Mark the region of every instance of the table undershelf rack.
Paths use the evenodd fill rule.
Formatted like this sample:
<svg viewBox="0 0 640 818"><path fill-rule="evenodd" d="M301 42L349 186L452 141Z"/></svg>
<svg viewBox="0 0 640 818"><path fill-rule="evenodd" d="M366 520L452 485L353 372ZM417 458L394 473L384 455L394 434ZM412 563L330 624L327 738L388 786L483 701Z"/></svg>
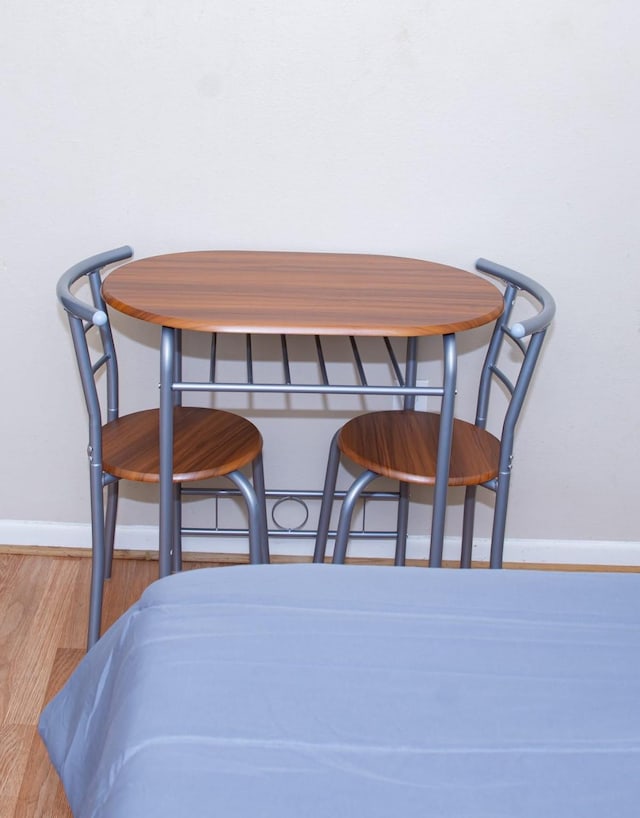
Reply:
<svg viewBox="0 0 640 818"><path fill-rule="evenodd" d="M275 345L279 346L279 361L269 357L269 381L259 377L259 371L264 368L261 353L266 336L247 334L233 337L234 378L221 379L220 372L228 362L223 344L230 343L228 334L219 337L215 332L211 337L208 381L181 380L181 370L174 385L175 392L190 392L345 395L384 396L395 401L395 406L413 407L417 397L442 396L443 387L417 385L417 359L418 337L407 338L336 336L304 336L305 359L303 368L305 377L311 372L316 377L299 380L296 376L300 361L295 358L296 347L300 347L300 336L268 336L269 349L272 354ZM310 504L320 506L323 491L316 489L272 489L266 487L270 537L316 538L315 514L311 513ZM183 486L182 493L188 497L214 497L215 503L210 523L203 527L183 525L182 533L189 536L223 535L229 537L247 537L247 529L241 526L225 525L221 520L224 515L221 509L223 502L237 500L239 493L235 488ZM369 507L374 502L397 501L398 492L394 490L371 490L363 494L358 528L352 531L352 538L395 539L397 531L369 525ZM293 524L282 519L284 510L292 511L292 503L301 519ZM337 350L341 368L337 380L334 375ZM341 499L346 492L337 491L334 498ZM280 380L273 380L273 371L280 372ZM328 537L336 536L333 529ZM237 351L241 344L242 354Z"/></svg>

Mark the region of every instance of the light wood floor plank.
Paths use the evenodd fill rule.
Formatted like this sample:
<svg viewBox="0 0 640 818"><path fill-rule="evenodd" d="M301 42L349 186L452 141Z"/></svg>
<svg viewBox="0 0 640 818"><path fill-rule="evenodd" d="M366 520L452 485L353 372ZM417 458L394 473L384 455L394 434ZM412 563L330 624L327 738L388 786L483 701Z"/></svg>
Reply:
<svg viewBox="0 0 640 818"><path fill-rule="evenodd" d="M15 818L15 811L16 807L17 799L13 798L6 798L0 797L0 818Z"/></svg>
<svg viewBox="0 0 640 818"><path fill-rule="evenodd" d="M8 719L12 696L20 690L26 680L21 676L19 655L25 650L29 652L36 649L40 641L37 637L32 644L28 641L36 620L38 607L51 581L52 577L59 569L58 563L54 566L45 558L17 557L15 569L4 570L5 580L0 598L0 655L2 659L0 666L0 725L10 723L25 723ZM43 670L49 674L51 665ZM6 581L7 575L11 575L11 582Z"/></svg>
<svg viewBox="0 0 640 818"><path fill-rule="evenodd" d="M77 575L73 587L69 589L68 613L61 632L59 647L82 650L86 650L88 616L89 608L89 592L91 572L91 561L88 557L75 560L77 567Z"/></svg>
<svg viewBox="0 0 640 818"><path fill-rule="evenodd" d="M19 725L1 725L0 730L0 799L14 802L18 795L26 764L30 746L36 730L35 726Z"/></svg>
<svg viewBox="0 0 640 818"><path fill-rule="evenodd" d="M37 731L37 724L43 707L65 683L85 653L90 563L87 557L0 552L0 818L71 818L71 813L59 780ZM103 611L103 630L108 627L137 600L143 590L158 577L158 560L115 559L112 579L106 584ZM217 562L185 563L185 569L205 567Z"/></svg>
<svg viewBox="0 0 640 818"><path fill-rule="evenodd" d="M43 707L46 692L61 634L68 615L69 591L74 588L78 570L77 561L64 560L48 571L48 581L43 584L39 597L35 599L29 613L33 611L31 621L26 616L16 634L18 645L10 661L10 695L3 722L10 724L35 724ZM51 605L51 599L59 600L57 604Z"/></svg>
<svg viewBox="0 0 640 818"><path fill-rule="evenodd" d="M36 731L29 747L29 752L16 801L13 818L32 818L32 816L46 816L46 818L70 818L71 812L60 781L55 770L49 760L45 746ZM63 686L83 656L85 650L79 649L61 648L57 650L44 701L49 702Z"/></svg>

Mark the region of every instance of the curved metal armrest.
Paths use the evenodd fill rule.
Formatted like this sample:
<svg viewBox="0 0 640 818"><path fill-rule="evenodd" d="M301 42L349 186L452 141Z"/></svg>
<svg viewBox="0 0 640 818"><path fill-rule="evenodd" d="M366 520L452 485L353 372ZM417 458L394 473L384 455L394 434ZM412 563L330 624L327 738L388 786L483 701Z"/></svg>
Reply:
<svg viewBox="0 0 640 818"><path fill-rule="evenodd" d="M514 324L509 328L515 338L522 338L545 329L549 326L554 317L556 309L555 300L547 290L536 281L516 271L483 258L476 260L476 269L506 281L531 294L541 304L541 309L538 314L526 320Z"/></svg>
<svg viewBox="0 0 640 818"><path fill-rule="evenodd" d="M56 290L57 296L67 311L84 320L99 326L107 323L107 315L101 310L97 310L71 294L70 288L77 280L88 273L113 263L129 258L133 255L133 249L126 245L121 247L95 255L77 263L67 270L59 279Z"/></svg>

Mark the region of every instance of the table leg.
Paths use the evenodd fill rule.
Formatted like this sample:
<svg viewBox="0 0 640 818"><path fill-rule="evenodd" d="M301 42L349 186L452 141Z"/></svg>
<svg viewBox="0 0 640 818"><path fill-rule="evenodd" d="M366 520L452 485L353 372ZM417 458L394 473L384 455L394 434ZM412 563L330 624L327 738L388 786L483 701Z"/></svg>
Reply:
<svg viewBox="0 0 640 818"><path fill-rule="evenodd" d="M410 483L400 482L399 487L397 517L397 524L396 543L394 563L397 566L404 566L406 561L406 550L408 531L408 524L410 505ZM418 336L412 336L407 339L405 385L409 387L415 387L417 382L418 355ZM405 395L403 403L403 409L411 411L415 410L416 399L415 395Z"/></svg>
<svg viewBox="0 0 640 818"><path fill-rule="evenodd" d="M182 545L181 540L182 518L182 489L181 484L173 483L173 535L170 572L175 573L182 571ZM173 383L178 383L182 381L182 329L174 329L174 349L173 356L174 362ZM173 403L174 407L182 405L182 391L175 389L173 393Z"/></svg>
<svg viewBox="0 0 640 818"><path fill-rule="evenodd" d="M429 560L430 567L441 567L442 560L449 470L453 429L457 371L457 362L456 339L455 334L448 334L443 336L444 356L443 396L442 401L438 451L434 492L430 551Z"/></svg>
<svg viewBox="0 0 640 818"><path fill-rule="evenodd" d="M172 554L174 546L174 504L173 481L173 410L174 406L173 379L175 371L175 363L176 347L175 330L169 327L163 327L161 341L160 382L160 428L159 432L160 462L160 501L159 524L159 573L161 578L171 573Z"/></svg>

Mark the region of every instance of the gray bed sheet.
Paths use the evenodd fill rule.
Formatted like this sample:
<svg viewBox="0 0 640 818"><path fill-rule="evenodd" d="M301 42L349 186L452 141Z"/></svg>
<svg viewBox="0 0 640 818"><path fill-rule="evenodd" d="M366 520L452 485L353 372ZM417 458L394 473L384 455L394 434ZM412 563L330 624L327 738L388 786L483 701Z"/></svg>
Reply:
<svg viewBox="0 0 640 818"><path fill-rule="evenodd" d="M198 817L254 818L435 816L456 818L634 816L640 814L640 576L631 574L565 573L307 565L236 566L195 570L159 581L99 640L42 715L39 728L77 818Z"/></svg>

